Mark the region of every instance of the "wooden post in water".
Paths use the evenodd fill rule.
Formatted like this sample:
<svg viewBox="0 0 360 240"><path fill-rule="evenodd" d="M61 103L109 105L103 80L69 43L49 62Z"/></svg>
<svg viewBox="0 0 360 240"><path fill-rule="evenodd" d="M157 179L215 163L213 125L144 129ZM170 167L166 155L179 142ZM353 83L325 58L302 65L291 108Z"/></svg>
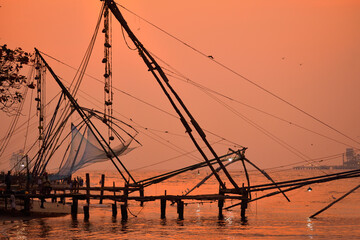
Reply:
<svg viewBox="0 0 360 240"><path fill-rule="evenodd" d="M218 206L219 210L218 219L221 220L223 219L223 214L222 210L223 212L224 201L223 199L219 199L218 202Z"/></svg>
<svg viewBox="0 0 360 240"><path fill-rule="evenodd" d="M84 219L85 221L89 220L89 205L85 205L84 207L83 205Z"/></svg>
<svg viewBox="0 0 360 240"><path fill-rule="evenodd" d="M122 221L126 221L128 220L127 205L125 204L121 204L120 207L121 207L121 211Z"/></svg>
<svg viewBox="0 0 360 240"><path fill-rule="evenodd" d="M128 219L127 207L128 201L128 186L126 182L125 181L124 188L124 203L120 205L121 209L122 221L127 221Z"/></svg>
<svg viewBox="0 0 360 240"><path fill-rule="evenodd" d="M166 217L166 199L164 198L165 199L161 199L161 219L165 219ZM164 192L164 197L166 197L167 193L166 189Z"/></svg>
<svg viewBox="0 0 360 240"><path fill-rule="evenodd" d="M180 200L178 200L177 203L177 207L178 219L180 220L184 220L184 202Z"/></svg>
<svg viewBox="0 0 360 240"><path fill-rule="evenodd" d="M73 219L76 219L77 218L78 208L78 200L77 198L73 196L73 202L71 206L71 214Z"/></svg>
<svg viewBox="0 0 360 240"><path fill-rule="evenodd" d="M116 201L113 205L112 203L112 215L115 219L117 215L117 205Z"/></svg>
<svg viewBox="0 0 360 240"><path fill-rule="evenodd" d="M87 200L87 204L90 204L90 180L89 173L86 173L86 190Z"/></svg>
<svg viewBox="0 0 360 240"><path fill-rule="evenodd" d="M113 186L114 190L113 188L114 200L114 204L112 204L112 215L115 219L117 215L117 202L115 197L116 197L115 182L113 182Z"/></svg>
<svg viewBox="0 0 360 240"><path fill-rule="evenodd" d="M161 219L165 219L166 217L166 200L167 199L163 198L161 200Z"/></svg>
<svg viewBox="0 0 360 240"><path fill-rule="evenodd" d="M100 198L100 202L98 203L102 204L103 202L104 187L105 180L105 176L103 173L101 176L101 187Z"/></svg>

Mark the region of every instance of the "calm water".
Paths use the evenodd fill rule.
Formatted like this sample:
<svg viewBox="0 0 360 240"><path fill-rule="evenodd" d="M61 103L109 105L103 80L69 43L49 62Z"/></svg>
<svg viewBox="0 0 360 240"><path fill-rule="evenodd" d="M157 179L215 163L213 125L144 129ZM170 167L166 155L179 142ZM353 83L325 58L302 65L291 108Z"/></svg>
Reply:
<svg viewBox="0 0 360 240"><path fill-rule="evenodd" d="M315 219L309 220L309 216L316 212L360 183L360 179L348 179L327 183L311 185L312 191L308 192L306 187L287 193L292 202L287 202L285 198L280 195L260 200L250 204L247 211L248 221L244 224L240 218L240 210L238 206L231 211L224 211L224 220L218 221L217 216L217 202L189 202L185 207L184 220L177 220L176 206L167 205L166 214L166 220L160 220L160 205L158 201L145 203L144 207L140 207L137 202L130 202L129 209L129 220L125 223L121 222L119 211L117 220L112 218L111 201L99 206L98 200L92 200L90 208L90 221L83 221L83 215L79 214L77 220L72 220L71 216L37 219L13 222L6 221L0 224L0 236L4 239L8 238L13 239L347 239L360 239L360 190L356 191L349 196L321 214ZM166 189L168 194L180 194L187 188L191 187L206 175L206 171L201 169L200 174L196 171L183 175L161 184L145 189L145 194L163 194ZM323 174L315 171L292 171L269 173L276 181L313 176ZM218 185L213 179L193 193L213 193L218 189ZM106 172L106 185L112 185L114 180L117 186L123 185L115 173ZM267 183L266 179L254 172L251 178L252 183ZM97 185L100 178L100 173L90 173L93 185ZM244 181L243 174L235 171L234 175L238 182ZM138 173L138 174L151 176L154 172ZM227 201L224 206L228 206L237 201ZM261 196L262 192L256 195Z"/></svg>

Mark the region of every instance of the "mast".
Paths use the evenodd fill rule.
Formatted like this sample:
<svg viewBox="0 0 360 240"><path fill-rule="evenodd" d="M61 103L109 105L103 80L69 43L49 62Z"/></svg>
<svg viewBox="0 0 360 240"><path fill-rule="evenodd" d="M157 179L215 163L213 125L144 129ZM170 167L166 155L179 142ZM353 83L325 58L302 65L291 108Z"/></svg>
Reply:
<svg viewBox="0 0 360 240"><path fill-rule="evenodd" d="M46 113L45 112L46 99L45 98L45 75L46 70L44 67L41 63L39 56L35 56L35 79L37 83L36 85L37 93L35 100L37 103L37 115L39 119L38 124L39 136L38 138L40 146L41 146L44 139L44 134L45 130L44 129L46 125L45 118Z"/></svg>
<svg viewBox="0 0 360 240"><path fill-rule="evenodd" d="M95 126L87 115L67 89L54 72L42 56L39 51L35 48L36 55L39 56L41 60L44 64L60 87L64 95L67 97L71 104L78 113L92 133L98 142L105 153L107 153L107 156L111 161L120 174L128 185L129 181L114 161L113 158L117 158L116 159L127 174L129 178L133 181L134 184L138 184L137 183L130 173L123 164L107 142Z"/></svg>
<svg viewBox="0 0 360 240"><path fill-rule="evenodd" d="M179 117L181 122L184 126L187 133L191 139L197 149L202 156L209 167L218 181L222 189L227 189L224 183L214 168L211 164L207 156L201 148L192 133L192 129L185 118L185 115L189 119L194 128L211 153L214 157L226 176L237 191L240 192L240 189L236 183L232 178L216 153L208 141L204 132L198 123L185 105L182 100L170 84L169 80L158 63L156 61L143 45L134 34L123 17L120 11L113 0L105 0L105 3L127 33L130 38L138 50L141 57L147 66L149 70L153 75L167 97Z"/></svg>
<svg viewBox="0 0 360 240"><path fill-rule="evenodd" d="M105 41L104 44L104 57L102 61L105 65L104 82L104 120L108 126L108 135L109 145L113 139L114 141L114 137L112 134L112 121L111 121L113 114L113 100L112 77L112 40L111 17L111 13L105 4L104 13L104 27L102 31L104 34Z"/></svg>

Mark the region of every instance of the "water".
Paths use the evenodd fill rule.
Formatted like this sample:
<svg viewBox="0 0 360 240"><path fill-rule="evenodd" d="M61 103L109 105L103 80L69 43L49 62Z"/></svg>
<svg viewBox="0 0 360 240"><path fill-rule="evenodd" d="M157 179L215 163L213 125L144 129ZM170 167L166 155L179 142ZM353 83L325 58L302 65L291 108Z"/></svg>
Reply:
<svg viewBox="0 0 360 240"><path fill-rule="evenodd" d="M278 195L251 203L247 210L248 221L244 223L240 218L240 208L236 207L231 211L224 211L224 220L218 220L217 213L218 213L217 202L189 202L185 207L184 220L177 220L176 206L167 205L165 221L160 219L160 201L145 203L144 207L140 207L137 202L129 202L129 221L121 222L120 210L117 219L112 218L111 202L106 202L102 205L98 204L98 200L92 200L90 208L90 221L83 221L83 215L79 214L77 220L73 220L70 215L61 217L34 219L26 221L4 221L0 227L0 236L4 239L8 238L13 239L193 239L325 239L360 239L360 190L356 191L321 214L315 219L309 219L310 216L359 184L359 179L347 179L327 183L311 185L312 191L308 192L306 187L286 193L292 202L287 202L283 195ZM194 171L146 189L144 194L163 194L166 189L169 194L179 194L187 188L192 186L205 176L206 172L202 170L199 175ZM322 174L311 171L292 171L274 173L270 175L278 181L288 179L307 177ZM218 188L217 180L212 179L195 193L214 193ZM114 180L117 186L122 185L115 173L107 172L106 184L111 185ZM252 184L268 182L258 174L253 173L251 179ZM92 185L98 185L97 179L100 179L100 173L91 173ZM242 173L238 172L232 174L239 181L244 178ZM151 176L155 172L137 173L142 176ZM228 206L237 202L228 200L224 206ZM257 193L252 197L260 196L264 193ZM141 179L135 173L135 179Z"/></svg>

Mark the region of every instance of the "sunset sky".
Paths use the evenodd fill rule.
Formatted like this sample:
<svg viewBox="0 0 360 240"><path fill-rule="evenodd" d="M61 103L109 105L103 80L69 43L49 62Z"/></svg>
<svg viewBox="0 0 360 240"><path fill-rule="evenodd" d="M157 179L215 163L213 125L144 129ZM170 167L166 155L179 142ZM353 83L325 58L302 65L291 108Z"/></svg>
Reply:
<svg viewBox="0 0 360 240"><path fill-rule="evenodd" d="M208 0L204 1L189 1L143 0L121 1L116 2L127 8L119 7L132 30L149 51L162 60L159 64L168 69L172 67L190 80L184 81L169 76L170 81L201 126L208 131L207 136L219 155L226 154L229 147L235 149L235 143L248 148L245 156L264 169L298 163L343 153L347 147L360 148L360 126L360 96L360 2L355 0L279 1ZM113 17L113 77L114 87L149 104L145 104L119 91L114 91L114 114L139 130L138 140L144 145L121 159L130 170L164 161L152 167L173 169L196 163L202 158L197 154L180 156L195 149L184 129L171 106L136 51L129 50L122 35L120 24ZM21 47L30 53L35 48L71 66L78 67L90 42L100 10L101 2L97 0L0 0L0 44L6 44L11 48ZM103 84L85 76L77 98L80 105L103 110ZM100 30L87 71L94 78L103 79L104 67L102 63L104 37ZM45 56L57 75L69 83L76 72ZM23 134L17 134L1 161L22 147ZM51 99L59 90L52 77L47 76L47 99ZM0 134L4 135L11 119L1 112ZM222 95L214 95L195 86L193 81ZM338 158L325 164L340 164L342 159ZM307 115L286 103L279 98L304 111ZM111 168L111 163L97 166ZM126 35L126 42L133 47L130 39ZM297 154L289 151L289 146L294 150ZM241 169L239 164L232 169ZM2 163L0 169L8 167ZM27 111L22 122L26 121ZM349 136L354 142L341 134ZM321 121L315 121L310 115Z"/></svg>

